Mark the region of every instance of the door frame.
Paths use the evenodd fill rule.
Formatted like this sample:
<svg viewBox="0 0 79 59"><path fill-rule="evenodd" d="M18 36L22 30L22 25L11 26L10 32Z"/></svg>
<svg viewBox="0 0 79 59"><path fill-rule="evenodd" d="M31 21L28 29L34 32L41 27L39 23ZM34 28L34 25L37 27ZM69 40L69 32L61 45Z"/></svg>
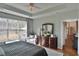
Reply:
<svg viewBox="0 0 79 59"><path fill-rule="evenodd" d="M63 32L64 34L64 24L62 23L66 22L70 22L77 21L79 22L79 20L77 19L72 19L74 20L68 19L70 20L62 20L61 23L61 49L63 49L63 46L65 42ZM79 29L78 31L78 38L79 36ZM79 38L78 39L79 41Z"/></svg>

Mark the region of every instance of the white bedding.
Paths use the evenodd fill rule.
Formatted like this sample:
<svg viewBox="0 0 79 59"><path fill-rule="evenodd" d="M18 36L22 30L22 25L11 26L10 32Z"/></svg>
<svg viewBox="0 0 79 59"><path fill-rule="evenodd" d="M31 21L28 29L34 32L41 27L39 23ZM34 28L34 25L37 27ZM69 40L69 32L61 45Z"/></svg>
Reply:
<svg viewBox="0 0 79 59"><path fill-rule="evenodd" d="M6 41L5 44L13 43L21 40L12 40L10 41Z"/></svg>

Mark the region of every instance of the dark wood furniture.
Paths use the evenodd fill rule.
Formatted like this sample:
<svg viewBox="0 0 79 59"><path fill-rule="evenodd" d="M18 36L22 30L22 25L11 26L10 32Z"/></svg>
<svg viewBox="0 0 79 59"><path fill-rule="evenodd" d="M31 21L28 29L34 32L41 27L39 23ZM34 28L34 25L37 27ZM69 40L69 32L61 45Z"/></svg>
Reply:
<svg viewBox="0 0 79 59"><path fill-rule="evenodd" d="M57 37L51 37L47 36L45 37L44 36L37 38L37 39L36 43L37 41L39 45L49 48L53 49L57 49Z"/></svg>
<svg viewBox="0 0 79 59"><path fill-rule="evenodd" d="M50 37L49 40L49 48L52 48L57 49L57 38L55 37Z"/></svg>
<svg viewBox="0 0 79 59"><path fill-rule="evenodd" d="M46 47L49 47L49 37L42 37L42 45Z"/></svg>

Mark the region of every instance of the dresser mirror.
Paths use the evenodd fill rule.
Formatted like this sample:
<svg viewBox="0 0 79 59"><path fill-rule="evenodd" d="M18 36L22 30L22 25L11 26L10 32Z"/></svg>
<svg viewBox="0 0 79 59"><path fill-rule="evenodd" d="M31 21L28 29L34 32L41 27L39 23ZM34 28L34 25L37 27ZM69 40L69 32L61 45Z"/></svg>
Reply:
<svg viewBox="0 0 79 59"><path fill-rule="evenodd" d="M44 34L48 34L49 35L54 33L54 25L51 23L44 23L46 24L42 24L42 32L43 36Z"/></svg>

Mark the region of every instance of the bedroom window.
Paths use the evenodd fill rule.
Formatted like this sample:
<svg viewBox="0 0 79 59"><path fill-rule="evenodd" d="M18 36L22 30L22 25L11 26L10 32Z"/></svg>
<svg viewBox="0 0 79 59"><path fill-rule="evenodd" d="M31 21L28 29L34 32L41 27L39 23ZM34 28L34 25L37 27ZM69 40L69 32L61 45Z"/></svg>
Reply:
<svg viewBox="0 0 79 59"><path fill-rule="evenodd" d="M0 19L0 42L8 40L7 39L7 30L8 24L7 23L7 19L1 18Z"/></svg>
<svg viewBox="0 0 79 59"><path fill-rule="evenodd" d="M25 39L26 36L27 38L27 21L16 20L12 19L2 18L0 18L0 42L3 42L9 40L14 40L21 39ZM24 38L24 36L25 36L25 37Z"/></svg>

